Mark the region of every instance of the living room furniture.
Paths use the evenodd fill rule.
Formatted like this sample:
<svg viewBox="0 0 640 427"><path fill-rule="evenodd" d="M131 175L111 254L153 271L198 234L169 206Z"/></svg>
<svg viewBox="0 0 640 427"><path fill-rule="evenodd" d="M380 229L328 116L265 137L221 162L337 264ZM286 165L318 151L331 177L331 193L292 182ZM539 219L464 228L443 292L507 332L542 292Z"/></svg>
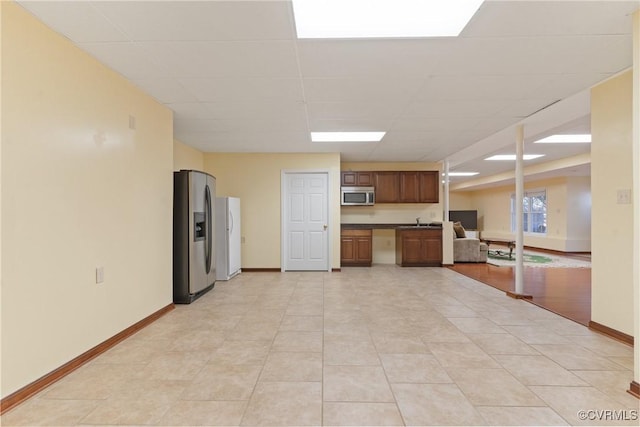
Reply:
<svg viewBox="0 0 640 427"><path fill-rule="evenodd" d="M485 238L482 238L481 241L485 243L488 247L492 244L498 243L507 246L509 250L509 260L512 260L513 250L515 247L515 241L510 239ZM495 254L502 255L502 250L495 250Z"/></svg>
<svg viewBox="0 0 640 427"><path fill-rule="evenodd" d="M476 238L466 237L454 238L453 244L454 262L471 262L482 263L487 261L488 249L488 245Z"/></svg>

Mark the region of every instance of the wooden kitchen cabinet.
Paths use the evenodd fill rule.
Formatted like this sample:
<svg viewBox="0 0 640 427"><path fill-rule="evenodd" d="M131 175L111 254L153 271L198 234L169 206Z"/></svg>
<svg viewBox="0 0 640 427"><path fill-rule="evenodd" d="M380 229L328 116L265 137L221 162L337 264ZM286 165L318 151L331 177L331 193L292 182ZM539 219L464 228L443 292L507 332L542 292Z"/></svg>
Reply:
<svg viewBox="0 0 640 427"><path fill-rule="evenodd" d="M403 266L442 266L442 229L398 228L396 231L396 264Z"/></svg>
<svg viewBox="0 0 640 427"><path fill-rule="evenodd" d="M439 199L439 188L438 171L403 171L398 173L400 174L400 187L399 202L404 203L438 203Z"/></svg>
<svg viewBox="0 0 640 427"><path fill-rule="evenodd" d="M341 266L371 266L372 262L372 230L346 229L341 230Z"/></svg>
<svg viewBox="0 0 640 427"><path fill-rule="evenodd" d="M419 173L417 172L403 171L399 173L399 202L404 203L418 203L420 194L420 186Z"/></svg>
<svg viewBox="0 0 640 427"><path fill-rule="evenodd" d="M439 201L440 180L438 171L418 171L419 191L418 201L421 203L438 203Z"/></svg>
<svg viewBox="0 0 640 427"><path fill-rule="evenodd" d="M400 176L399 172L393 171L387 171L383 172L375 172L375 203L399 203L400 180Z"/></svg>
<svg viewBox="0 0 640 427"><path fill-rule="evenodd" d="M380 171L376 172L362 171L341 171L341 186L375 186L375 203L439 203L439 198L440 181L438 171Z"/></svg>
<svg viewBox="0 0 640 427"><path fill-rule="evenodd" d="M374 186L373 172L359 171L341 171L341 186Z"/></svg>

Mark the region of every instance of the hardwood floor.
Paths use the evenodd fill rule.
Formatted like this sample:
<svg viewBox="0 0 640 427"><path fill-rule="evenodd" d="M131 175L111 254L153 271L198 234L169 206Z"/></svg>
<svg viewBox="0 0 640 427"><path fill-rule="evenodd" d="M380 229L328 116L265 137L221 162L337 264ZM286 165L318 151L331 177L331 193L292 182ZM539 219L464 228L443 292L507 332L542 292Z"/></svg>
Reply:
<svg viewBox="0 0 640 427"><path fill-rule="evenodd" d="M546 268L524 267L524 290L526 294L534 296L530 302L560 315L587 326L591 318L591 268ZM449 268L459 273L504 291L513 291L515 280L514 267L500 267L489 264L459 263Z"/></svg>

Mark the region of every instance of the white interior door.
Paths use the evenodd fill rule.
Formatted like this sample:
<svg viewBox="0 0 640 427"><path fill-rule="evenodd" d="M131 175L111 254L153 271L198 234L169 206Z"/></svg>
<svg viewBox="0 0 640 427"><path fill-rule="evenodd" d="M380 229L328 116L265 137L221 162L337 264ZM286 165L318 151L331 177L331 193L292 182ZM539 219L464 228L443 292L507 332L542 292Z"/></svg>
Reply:
<svg viewBox="0 0 640 427"><path fill-rule="evenodd" d="M328 243L329 239L328 224L328 173L287 173L283 177L283 264L283 270L310 271L327 271L329 267Z"/></svg>

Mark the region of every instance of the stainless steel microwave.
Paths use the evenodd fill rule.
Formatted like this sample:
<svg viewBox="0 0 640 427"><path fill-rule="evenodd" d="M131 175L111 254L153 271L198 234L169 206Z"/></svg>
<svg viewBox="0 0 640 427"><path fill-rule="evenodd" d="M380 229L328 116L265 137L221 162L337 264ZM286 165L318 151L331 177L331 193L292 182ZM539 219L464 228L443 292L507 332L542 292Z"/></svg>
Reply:
<svg viewBox="0 0 640 427"><path fill-rule="evenodd" d="M374 205L375 201L375 191L374 187L341 187L341 205Z"/></svg>

